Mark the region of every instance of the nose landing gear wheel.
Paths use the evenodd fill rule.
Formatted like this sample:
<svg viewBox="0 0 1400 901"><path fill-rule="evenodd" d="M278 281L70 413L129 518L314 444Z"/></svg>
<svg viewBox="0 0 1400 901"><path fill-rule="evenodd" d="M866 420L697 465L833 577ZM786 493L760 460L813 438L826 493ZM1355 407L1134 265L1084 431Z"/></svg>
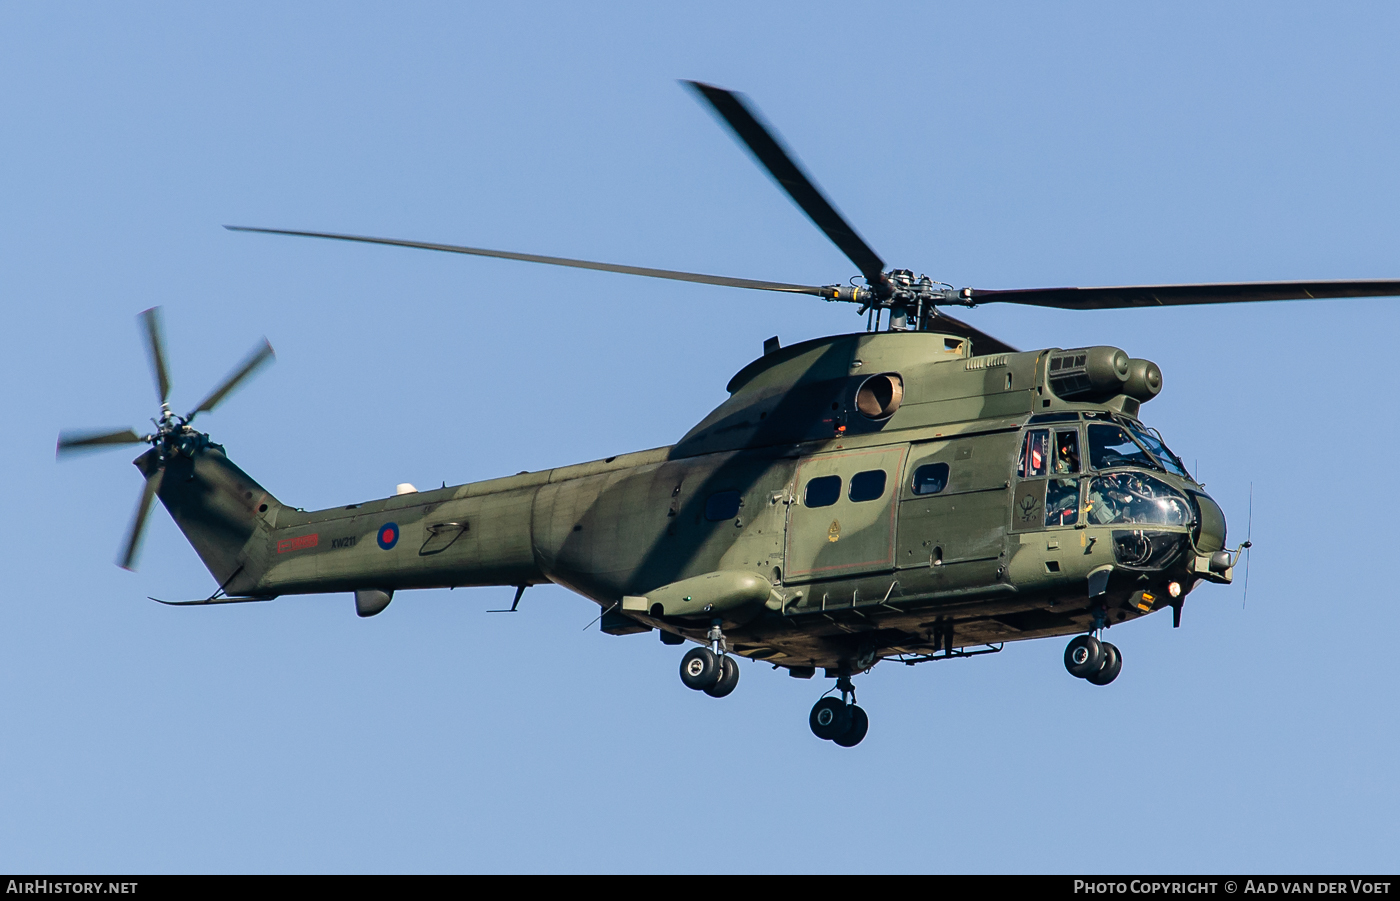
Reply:
<svg viewBox="0 0 1400 901"><path fill-rule="evenodd" d="M1098 671L1086 677L1086 681L1096 685L1107 685L1116 679L1122 668L1122 656L1116 646L1110 643L1104 642L1102 648L1104 655L1102 663Z"/></svg>
<svg viewBox="0 0 1400 901"><path fill-rule="evenodd" d="M727 655L719 658L720 673L714 684L703 689L707 695L717 698L725 697L735 689L739 680L739 668L733 658Z"/></svg>
<svg viewBox="0 0 1400 901"><path fill-rule="evenodd" d="M862 708L853 704L849 706L850 723L848 727L843 733L832 739L835 744L844 747L853 747L861 742L868 732L869 720L867 715Z"/></svg>
<svg viewBox="0 0 1400 901"><path fill-rule="evenodd" d="M721 666L718 656L708 648L696 647L687 652L682 659L680 666L680 676L683 683L688 687L695 690L706 690L715 685L721 678Z"/></svg>
<svg viewBox="0 0 1400 901"><path fill-rule="evenodd" d="M809 716L809 725L814 735L823 740L834 740L848 730L852 721L851 708L855 705L847 705L842 698L824 697L815 704Z"/></svg>
<svg viewBox="0 0 1400 901"><path fill-rule="evenodd" d="M1080 635L1071 640L1066 649L1064 657L1065 667L1070 674L1079 678L1085 678L1097 672L1103 663L1103 646L1093 635Z"/></svg>

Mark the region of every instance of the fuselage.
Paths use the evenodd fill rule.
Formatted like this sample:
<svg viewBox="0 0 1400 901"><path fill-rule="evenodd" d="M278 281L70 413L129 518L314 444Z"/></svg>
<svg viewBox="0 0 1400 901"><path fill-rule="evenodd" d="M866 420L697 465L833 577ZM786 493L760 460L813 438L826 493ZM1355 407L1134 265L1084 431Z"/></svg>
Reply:
<svg viewBox="0 0 1400 901"><path fill-rule="evenodd" d="M795 345L757 359L729 382L730 397L675 445L572 466L313 511L285 507L213 449L190 463L191 479L165 479L160 495L228 593L246 596L556 582L602 605L604 629L615 634L660 629L698 639L719 620L734 652L803 671L820 666L847 672L867 668L878 659L1082 631L1135 618L1179 601L1202 580L1229 581L1223 515L1163 444L1137 421L1139 401L1125 394L1089 402L1064 399L1066 380L1049 372L1074 354L1053 350L972 357L966 339L926 332L843 335Z"/></svg>

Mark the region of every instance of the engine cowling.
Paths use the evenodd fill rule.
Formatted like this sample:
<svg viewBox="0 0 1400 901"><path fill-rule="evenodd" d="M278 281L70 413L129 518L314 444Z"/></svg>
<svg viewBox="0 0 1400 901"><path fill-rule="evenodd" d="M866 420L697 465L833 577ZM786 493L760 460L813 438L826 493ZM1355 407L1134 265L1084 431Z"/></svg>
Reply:
<svg viewBox="0 0 1400 901"><path fill-rule="evenodd" d="M1109 345L1057 351L1051 354L1046 377L1051 391L1061 399L1091 401L1103 400L1123 394L1130 377L1130 359L1124 350Z"/></svg>
<svg viewBox="0 0 1400 901"><path fill-rule="evenodd" d="M1129 376L1121 392L1141 402L1148 401L1160 393L1163 383L1161 369L1154 363L1144 359L1130 359L1129 364Z"/></svg>

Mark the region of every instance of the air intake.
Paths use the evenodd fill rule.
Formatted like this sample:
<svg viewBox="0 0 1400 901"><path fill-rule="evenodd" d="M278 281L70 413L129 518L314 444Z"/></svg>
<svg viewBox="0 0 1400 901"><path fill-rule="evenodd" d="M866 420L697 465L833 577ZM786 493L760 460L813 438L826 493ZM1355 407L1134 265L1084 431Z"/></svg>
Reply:
<svg viewBox="0 0 1400 901"><path fill-rule="evenodd" d="M885 373L872 376L866 379L857 390L855 401L857 409L865 416L874 420L885 419L893 415L902 401L904 390L902 379L897 373Z"/></svg>

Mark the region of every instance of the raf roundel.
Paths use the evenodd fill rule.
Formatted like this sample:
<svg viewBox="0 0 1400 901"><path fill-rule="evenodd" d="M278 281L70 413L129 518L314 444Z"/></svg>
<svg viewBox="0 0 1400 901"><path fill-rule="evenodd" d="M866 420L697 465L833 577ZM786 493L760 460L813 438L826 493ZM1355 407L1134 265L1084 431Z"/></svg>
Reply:
<svg viewBox="0 0 1400 901"><path fill-rule="evenodd" d="M379 529L377 537L378 546L384 550L390 550L395 546L399 537L399 528L396 523L389 522L385 524Z"/></svg>

